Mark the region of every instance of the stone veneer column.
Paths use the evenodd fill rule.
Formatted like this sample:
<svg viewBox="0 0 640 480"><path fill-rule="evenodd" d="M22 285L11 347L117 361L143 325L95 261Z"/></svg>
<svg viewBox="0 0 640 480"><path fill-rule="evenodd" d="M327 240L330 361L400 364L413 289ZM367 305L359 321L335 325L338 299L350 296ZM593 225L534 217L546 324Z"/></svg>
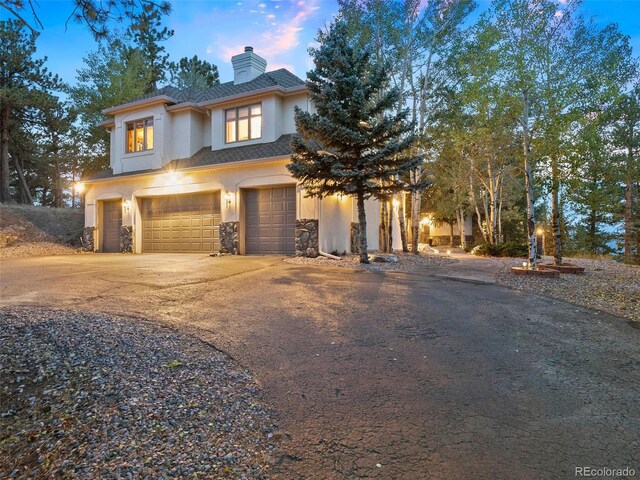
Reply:
<svg viewBox="0 0 640 480"><path fill-rule="evenodd" d="M221 222L219 226L220 248L220 253L230 253L236 255L239 253L239 221L229 221L227 222Z"/></svg>
<svg viewBox="0 0 640 480"><path fill-rule="evenodd" d="M360 224L352 221L351 226L351 232L350 236L351 244L351 254L360 254Z"/></svg>
<svg viewBox="0 0 640 480"><path fill-rule="evenodd" d="M121 253L133 253L133 226L127 225L122 225L121 228L120 249Z"/></svg>
<svg viewBox="0 0 640 480"><path fill-rule="evenodd" d="M295 238L295 255L298 256L314 258L318 256L318 219L296 219Z"/></svg>
<svg viewBox="0 0 640 480"><path fill-rule="evenodd" d="M94 252L95 250L94 240L95 236L95 227L84 227L82 234L82 250L86 252Z"/></svg>

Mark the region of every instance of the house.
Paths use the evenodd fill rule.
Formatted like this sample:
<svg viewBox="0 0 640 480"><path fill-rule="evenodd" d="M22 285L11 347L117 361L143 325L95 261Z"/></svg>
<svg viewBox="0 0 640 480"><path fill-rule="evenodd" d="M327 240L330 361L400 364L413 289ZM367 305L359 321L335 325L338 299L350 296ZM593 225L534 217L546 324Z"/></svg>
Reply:
<svg viewBox="0 0 640 480"><path fill-rule="evenodd" d="M245 51L231 58L235 79L206 90L165 87L134 101L103 110L110 118L102 124L110 133L110 169L84 181L85 193L85 227L83 238L85 249L100 252L130 252L135 253L178 252L256 254L291 254L316 257L318 251L350 251L352 233L357 227L356 201L347 197L309 198L286 168L291 156L290 141L295 132L294 106L306 111L313 110L305 82L285 69L266 72L266 61L254 52L252 47L246 47ZM371 199L366 205L368 222L367 231L369 245L378 247L379 204Z"/></svg>

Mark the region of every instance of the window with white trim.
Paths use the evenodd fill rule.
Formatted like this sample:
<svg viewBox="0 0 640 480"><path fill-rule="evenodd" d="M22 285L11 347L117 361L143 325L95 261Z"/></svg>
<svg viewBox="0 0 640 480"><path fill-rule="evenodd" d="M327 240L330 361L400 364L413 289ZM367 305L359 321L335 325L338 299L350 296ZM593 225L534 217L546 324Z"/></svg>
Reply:
<svg viewBox="0 0 640 480"><path fill-rule="evenodd" d="M262 113L261 104L254 104L225 110L225 143L231 143L256 139L261 138L262 128Z"/></svg>
<svg viewBox="0 0 640 480"><path fill-rule="evenodd" d="M154 142L154 121L152 116L148 118L140 119L126 123L126 153L140 152L144 151L153 150Z"/></svg>

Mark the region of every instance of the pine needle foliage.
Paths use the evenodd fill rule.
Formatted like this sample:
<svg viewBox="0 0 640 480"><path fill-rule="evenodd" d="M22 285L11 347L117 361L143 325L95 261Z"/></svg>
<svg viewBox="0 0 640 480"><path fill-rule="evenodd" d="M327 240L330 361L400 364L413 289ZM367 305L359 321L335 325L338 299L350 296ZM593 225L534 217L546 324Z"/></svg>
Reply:
<svg viewBox="0 0 640 480"><path fill-rule="evenodd" d="M330 26L329 30L318 34L319 47L308 50L316 67L308 73L307 85L315 111L295 110L295 121L298 134L292 141L291 147L294 153L288 168L294 178L300 181L308 196L321 198L334 194L356 197L360 229L360 258L362 263L368 263L364 200L373 197L380 197L402 189L405 184L398 179L422 161L411 153L416 141L413 125L408 119L409 112L405 109L397 109L400 96L398 89L390 88L390 78L387 66L376 62L367 48L362 46L348 31L345 21L338 19Z"/></svg>

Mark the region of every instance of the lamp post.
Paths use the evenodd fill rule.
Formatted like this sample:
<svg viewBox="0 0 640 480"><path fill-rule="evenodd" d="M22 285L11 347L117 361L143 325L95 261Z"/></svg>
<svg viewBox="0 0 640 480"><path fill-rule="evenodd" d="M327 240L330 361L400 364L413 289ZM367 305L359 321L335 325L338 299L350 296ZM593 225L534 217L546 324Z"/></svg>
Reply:
<svg viewBox="0 0 640 480"><path fill-rule="evenodd" d="M537 237L536 241L541 245L541 255L544 256L545 254L545 240L544 229L539 227L536 231Z"/></svg>

